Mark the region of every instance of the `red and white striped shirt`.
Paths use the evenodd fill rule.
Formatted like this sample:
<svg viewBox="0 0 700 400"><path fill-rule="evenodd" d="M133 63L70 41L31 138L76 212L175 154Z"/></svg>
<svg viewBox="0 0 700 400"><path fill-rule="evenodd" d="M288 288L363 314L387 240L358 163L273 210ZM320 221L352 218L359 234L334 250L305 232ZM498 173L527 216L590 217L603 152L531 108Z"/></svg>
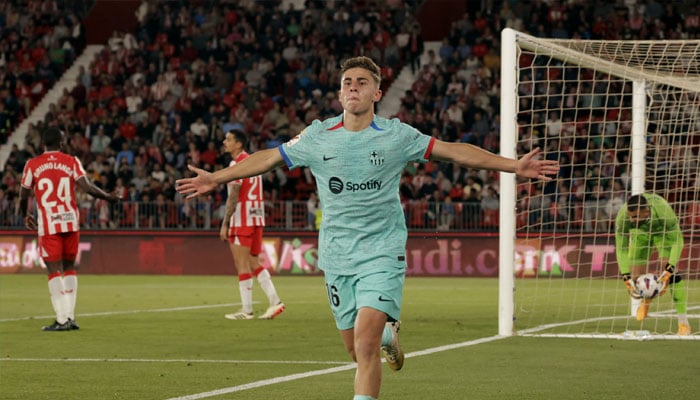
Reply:
<svg viewBox="0 0 700 400"><path fill-rule="evenodd" d="M43 154L29 160L24 168L21 184L24 188L33 190L37 202L38 222L38 236L69 232L79 231L79 212L75 197L75 182L86 174L81 162L77 158L59 151L48 151Z"/></svg>
<svg viewBox="0 0 700 400"><path fill-rule="evenodd" d="M227 184L228 193L230 196L233 185L240 185L239 193L235 211L231 217L230 226L237 227L265 226L262 179L261 175L247 178L234 181ZM229 164L232 166L242 161L250 155L246 152L242 152Z"/></svg>

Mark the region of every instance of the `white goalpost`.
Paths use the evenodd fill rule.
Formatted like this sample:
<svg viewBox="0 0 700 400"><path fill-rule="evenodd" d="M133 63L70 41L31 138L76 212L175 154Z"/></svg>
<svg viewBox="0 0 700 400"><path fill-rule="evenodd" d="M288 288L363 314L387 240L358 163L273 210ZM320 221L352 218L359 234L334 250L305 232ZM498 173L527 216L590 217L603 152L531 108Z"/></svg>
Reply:
<svg viewBox="0 0 700 400"><path fill-rule="evenodd" d="M501 35L501 154L508 157L520 156L538 146L546 158L558 159L562 168L558 177L550 182L529 181L504 173L500 174L499 334L566 337L700 340L700 40L637 41L567 40L538 38L506 28ZM683 254L677 268L687 284L687 313L693 334L678 337L676 310L668 293L652 302L648 318L639 322L632 314L630 299L619 274L615 254L614 220L617 212L631 194L655 193L666 199L676 213L685 241ZM663 267L653 255L648 265L651 272L661 271Z"/></svg>

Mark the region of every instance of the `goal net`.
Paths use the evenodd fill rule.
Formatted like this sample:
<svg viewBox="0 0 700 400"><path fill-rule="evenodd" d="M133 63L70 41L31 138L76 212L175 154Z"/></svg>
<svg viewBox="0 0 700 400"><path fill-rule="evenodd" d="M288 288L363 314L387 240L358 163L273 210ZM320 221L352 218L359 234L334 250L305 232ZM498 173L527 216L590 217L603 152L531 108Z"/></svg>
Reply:
<svg viewBox="0 0 700 400"><path fill-rule="evenodd" d="M501 175L499 334L652 339L659 338L700 339L700 182L700 40L655 41L611 41L543 39L506 29L502 32L501 107L501 148L504 156L519 157L538 146L546 157L560 160L560 175L550 182L521 179L509 174ZM677 215L685 241L678 269L687 284L687 312L693 335L678 337L677 313L669 293L652 301L648 318L640 322L634 316L629 296L620 277L615 252L614 217L631 194L655 193L666 199ZM649 272L661 271L663 267L654 252L648 263Z"/></svg>

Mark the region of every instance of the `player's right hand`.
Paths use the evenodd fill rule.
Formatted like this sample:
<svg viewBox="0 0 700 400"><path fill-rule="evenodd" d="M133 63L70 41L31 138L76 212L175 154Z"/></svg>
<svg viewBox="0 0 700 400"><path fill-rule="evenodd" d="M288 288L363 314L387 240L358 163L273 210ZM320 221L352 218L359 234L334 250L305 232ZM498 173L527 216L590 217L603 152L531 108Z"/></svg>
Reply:
<svg viewBox="0 0 700 400"><path fill-rule="evenodd" d="M626 283L625 284L628 292L631 297L637 299L641 298L639 292L634 286L631 279L624 282Z"/></svg>
<svg viewBox="0 0 700 400"><path fill-rule="evenodd" d="M631 297L637 299L641 298L638 289L634 286L634 282L631 278L630 274L623 274L622 277L627 290L630 296Z"/></svg>
<svg viewBox="0 0 700 400"><path fill-rule="evenodd" d="M197 177L186 178L182 178L176 181L176 189L179 193L187 195L186 199L191 199L196 197L199 195L207 193L215 189L217 185L211 177L211 173L202 169L189 165L188 166L189 170L197 174Z"/></svg>
<svg viewBox="0 0 700 400"><path fill-rule="evenodd" d="M220 229L220 238L222 241L226 241L228 238L228 227L226 224L222 224L221 228Z"/></svg>

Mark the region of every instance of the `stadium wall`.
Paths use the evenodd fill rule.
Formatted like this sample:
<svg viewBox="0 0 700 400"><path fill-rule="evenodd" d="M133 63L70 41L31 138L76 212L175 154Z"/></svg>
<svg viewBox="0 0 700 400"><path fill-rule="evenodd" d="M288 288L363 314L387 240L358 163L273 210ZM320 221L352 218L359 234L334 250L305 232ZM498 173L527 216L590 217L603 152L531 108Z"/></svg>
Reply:
<svg viewBox="0 0 700 400"><path fill-rule="evenodd" d="M84 231L81 235L78 263L81 273L96 274L160 274L183 275L229 275L235 272L228 246L220 241L216 232L120 232ZM498 238L497 234L441 233L410 233L408 243L408 276L498 277ZM566 277L617 276L613 238L586 236L575 238L562 236L558 238L536 239L520 238L516 240L516 273L521 276L555 276ZM315 232L268 232L264 240L263 265L275 274L286 275L313 275L321 273L316 266L318 240ZM36 235L17 231L0 231L0 273L46 273L38 254ZM692 253L694 259L700 258L700 244L686 249L680 269L688 268L685 262ZM700 269L696 264L691 268Z"/></svg>
<svg viewBox="0 0 700 400"><path fill-rule="evenodd" d="M421 34L424 41L436 41L441 42L443 38L449 36L451 26L454 21L462 18L465 12L472 12L473 19L473 5L480 2L466 2L462 0L426 0L421 6L416 14L416 18L419 22L421 27Z"/></svg>
<svg viewBox="0 0 700 400"><path fill-rule="evenodd" d="M126 32L134 32L137 26L137 21L135 13L140 3L140 0L97 0L90 12L84 20L87 43L103 45L111 38L115 30Z"/></svg>

